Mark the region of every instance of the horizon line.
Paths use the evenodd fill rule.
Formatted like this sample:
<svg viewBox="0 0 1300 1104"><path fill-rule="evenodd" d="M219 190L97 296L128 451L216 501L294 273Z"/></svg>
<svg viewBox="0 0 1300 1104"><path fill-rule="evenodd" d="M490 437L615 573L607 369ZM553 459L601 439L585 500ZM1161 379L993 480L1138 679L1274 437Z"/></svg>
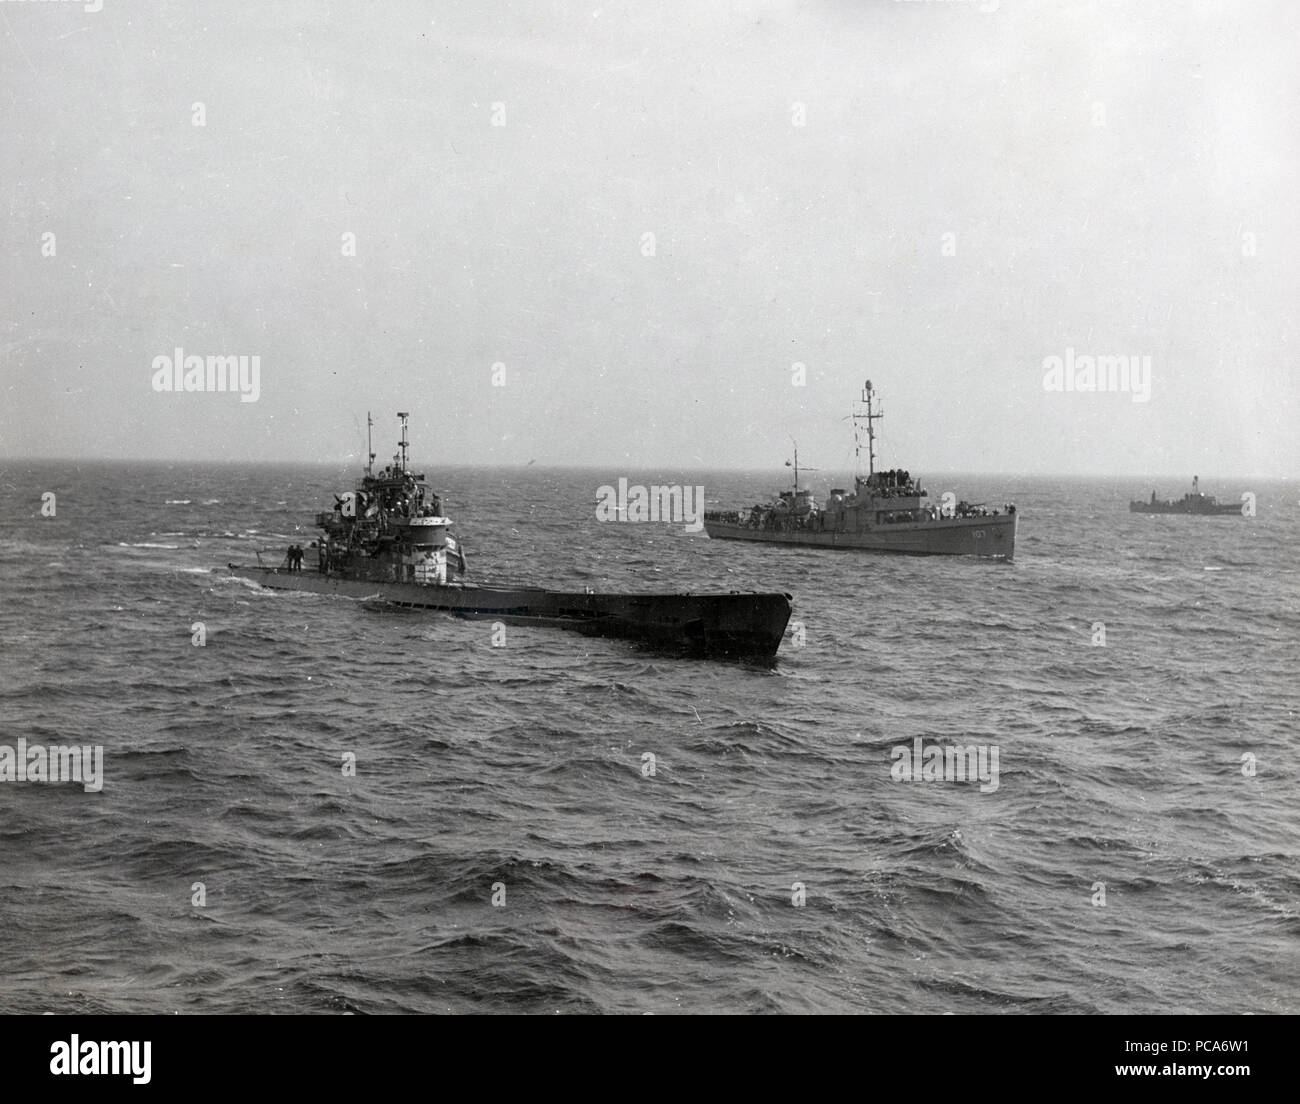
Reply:
<svg viewBox="0 0 1300 1104"><path fill-rule="evenodd" d="M191 458L132 458L89 456L0 456L0 466L19 463L153 465L218 465L226 467L318 467L335 469L352 465L357 461L313 460L266 460ZM1142 472L1131 475L1122 473L1089 471L1077 472L982 470L938 467L931 473L947 475L958 474L969 477L1143 480L1158 479L1181 479L1190 481L1197 473ZM612 464L532 463L475 463L463 462L409 465L413 472L421 467L439 469L482 469L525 472L529 469L575 471L606 471L617 466ZM642 464L626 466L623 470L629 472L646 472L657 468L672 472L707 471L752 474L769 470L766 466L754 467L683 465L677 464ZM1300 480L1300 475L1280 475L1257 473L1228 473L1212 475L1210 480L1266 480L1283 482ZM820 471L853 474L851 469L825 468ZM771 469L778 471L789 465L779 465Z"/></svg>

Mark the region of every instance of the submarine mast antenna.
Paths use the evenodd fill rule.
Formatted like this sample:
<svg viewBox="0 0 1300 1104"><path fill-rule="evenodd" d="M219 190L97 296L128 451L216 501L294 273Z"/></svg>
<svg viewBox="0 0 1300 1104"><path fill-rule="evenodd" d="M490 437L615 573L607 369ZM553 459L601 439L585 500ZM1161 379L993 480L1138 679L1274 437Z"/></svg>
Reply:
<svg viewBox="0 0 1300 1104"><path fill-rule="evenodd" d="M401 451L401 469L404 474L406 472L408 463L408 412L398 412L398 416L401 420L401 427L402 435L399 443Z"/></svg>
<svg viewBox="0 0 1300 1104"><path fill-rule="evenodd" d="M366 469L366 473L369 477L373 475L373 462L377 455L373 451L373 446L371 436L373 421L370 410L367 413L367 447L368 459Z"/></svg>

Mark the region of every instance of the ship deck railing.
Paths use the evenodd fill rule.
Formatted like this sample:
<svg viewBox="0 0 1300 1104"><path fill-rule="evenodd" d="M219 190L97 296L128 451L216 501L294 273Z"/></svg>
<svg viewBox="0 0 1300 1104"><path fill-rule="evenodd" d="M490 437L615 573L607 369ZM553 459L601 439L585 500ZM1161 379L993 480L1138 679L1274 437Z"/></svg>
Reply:
<svg viewBox="0 0 1300 1104"><path fill-rule="evenodd" d="M837 524L843 511L815 510L805 515L798 515L761 508L748 511L706 511L704 517L706 522L730 524L749 529L768 531L840 531ZM953 514L944 514L940 508L932 506L912 510L878 511L873 524L879 526L932 523L955 520L986 519L1012 517L1016 511L1012 504L1000 508L968 507L957 509Z"/></svg>

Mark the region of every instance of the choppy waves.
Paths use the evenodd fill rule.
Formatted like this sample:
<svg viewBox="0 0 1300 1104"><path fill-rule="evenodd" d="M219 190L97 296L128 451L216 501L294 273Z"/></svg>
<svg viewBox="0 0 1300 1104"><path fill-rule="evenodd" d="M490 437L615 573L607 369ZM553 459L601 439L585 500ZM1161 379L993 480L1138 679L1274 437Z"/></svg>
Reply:
<svg viewBox="0 0 1300 1104"><path fill-rule="evenodd" d="M6 472L19 524L1 538L4 738L104 746L104 790L40 783L0 785L0 921L14 934L0 1001L5 1011L244 1012L1296 1012L1300 923L1294 673L1300 656L1295 489L1261 490L1257 520L1133 517L1123 496L1099 486L1021 480L1019 556L1013 565L770 550L635 525L597 525L586 506L602 479L571 472L457 472L447 507L480 577L634 589L770 589L794 592L798 624L773 670L683 660L583 636L512 626L496 648L491 625L262 588L223 570L257 542L273 551L310 538L308 509L344 486L318 470L83 468L85 503L118 503L112 514L82 512L64 493L54 520L21 507L61 474ZM998 786L893 778L894 752L915 746L998 748ZM734 475L700 479L718 501L750 502L766 484Z"/></svg>

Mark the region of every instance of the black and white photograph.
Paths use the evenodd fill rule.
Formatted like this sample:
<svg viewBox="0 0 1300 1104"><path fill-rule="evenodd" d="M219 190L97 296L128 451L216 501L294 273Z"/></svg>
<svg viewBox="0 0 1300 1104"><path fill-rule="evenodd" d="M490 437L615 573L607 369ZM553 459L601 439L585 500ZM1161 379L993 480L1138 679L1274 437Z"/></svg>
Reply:
<svg viewBox="0 0 1300 1104"><path fill-rule="evenodd" d="M1242 1027L1126 1035L1095 1064L1103 1080L1250 1080L1255 1019L1300 1013L1300 379L1295 364L1300 286L1300 8L1288 0L469 0L208 0L0 0L0 288L0 930L7 936L0 1013L91 1018L24 1062L52 1077L151 1078L129 1017L551 1015L1233 1017Z"/></svg>

